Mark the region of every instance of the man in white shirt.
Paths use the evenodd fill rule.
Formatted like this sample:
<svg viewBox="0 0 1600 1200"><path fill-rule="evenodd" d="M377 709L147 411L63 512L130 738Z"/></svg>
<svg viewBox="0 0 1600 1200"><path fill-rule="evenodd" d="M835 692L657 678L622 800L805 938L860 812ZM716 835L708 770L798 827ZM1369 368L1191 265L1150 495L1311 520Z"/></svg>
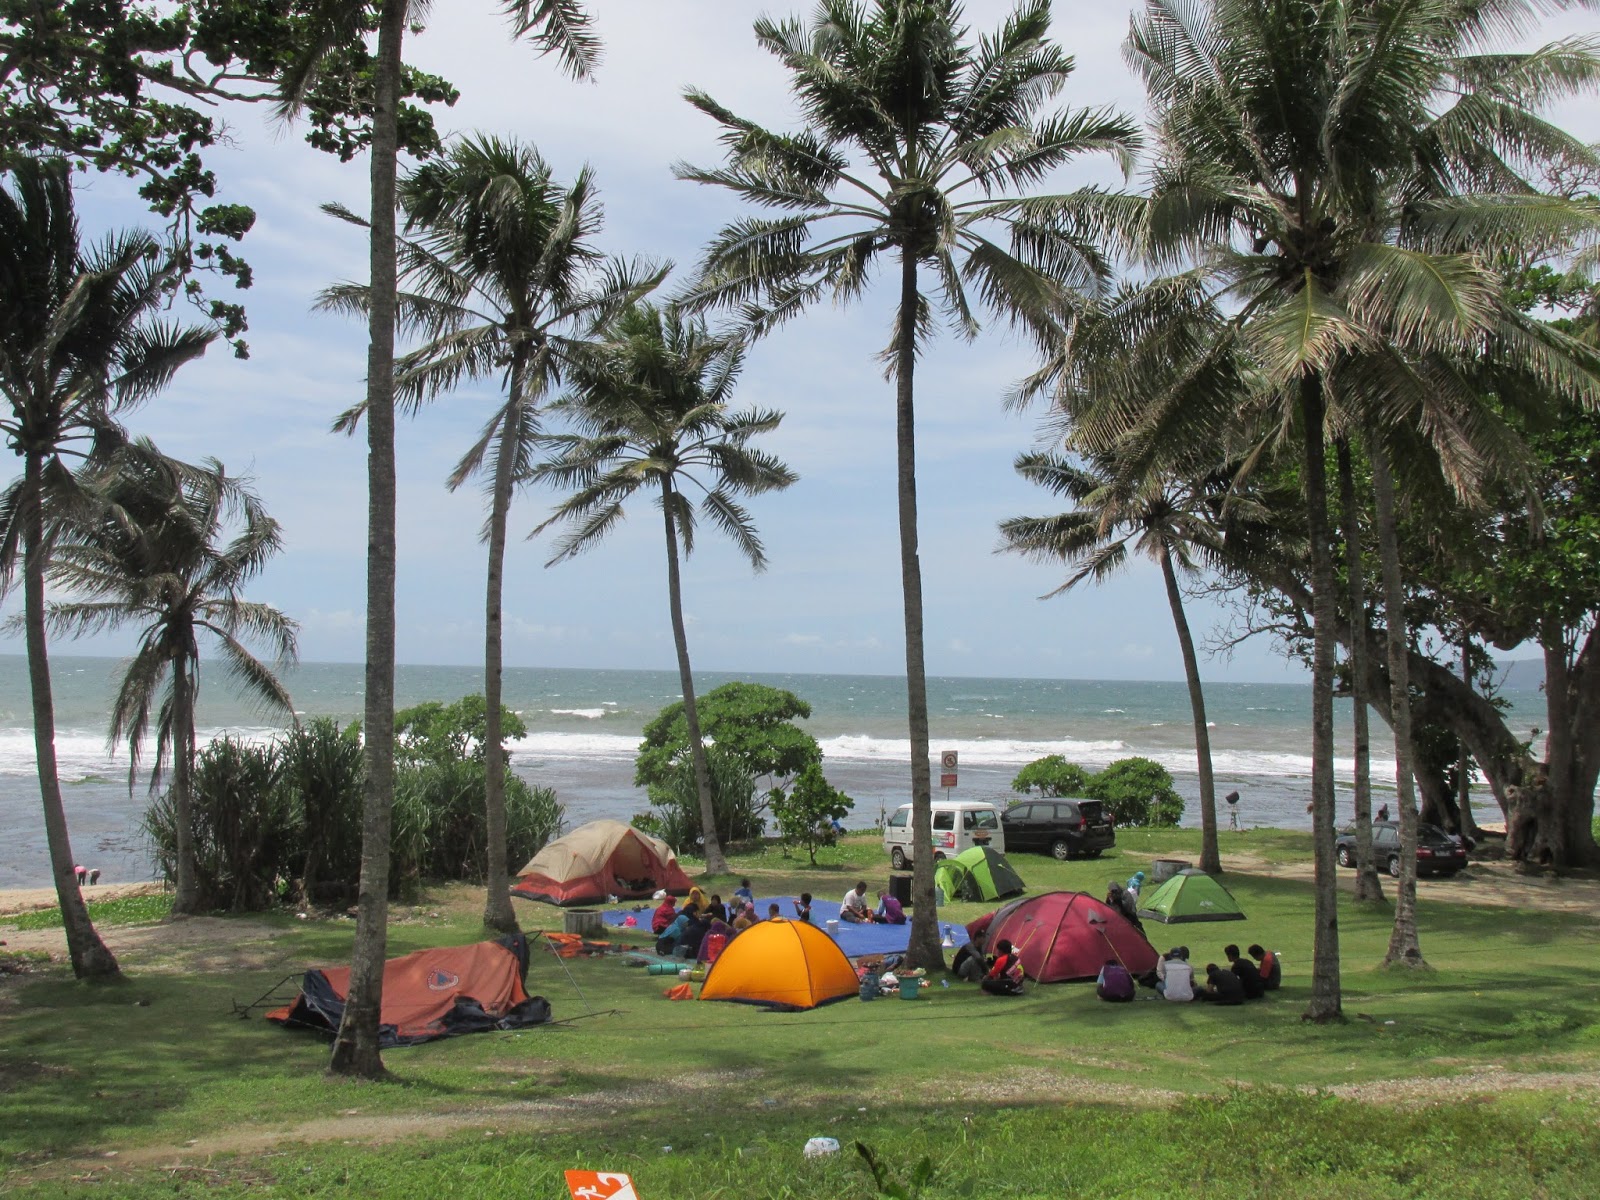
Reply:
<svg viewBox="0 0 1600 1200"><path fill-rule="evenodd" d="M853 923L871 923L873 918L866 900L867 883L863 880L858 882L855 887L846 893L841 903L840 920Z"/></svg>
<svg viewBox="0 0 1600 1200"><path fill-rule="evenodd" d="M1194 1000L1193 979L1193 968L1187 960L1187 947L1177 947L1157 962L1157 988L1167 1001L1188 1002Z"/></svg>

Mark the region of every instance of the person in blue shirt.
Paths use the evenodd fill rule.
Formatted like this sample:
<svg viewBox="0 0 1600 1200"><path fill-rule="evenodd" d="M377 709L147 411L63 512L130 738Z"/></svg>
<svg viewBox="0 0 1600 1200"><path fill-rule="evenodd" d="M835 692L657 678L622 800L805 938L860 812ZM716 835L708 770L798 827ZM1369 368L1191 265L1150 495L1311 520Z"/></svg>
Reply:
<svg viewBox="0 0 1600 1200"><path fill-rule="evenodd" d="M735 910L742 908L746 904L754 904L754 898L751 886L751 881L747 878L742 878L739 888L735 889L732 895L735 902Z"/></svg>

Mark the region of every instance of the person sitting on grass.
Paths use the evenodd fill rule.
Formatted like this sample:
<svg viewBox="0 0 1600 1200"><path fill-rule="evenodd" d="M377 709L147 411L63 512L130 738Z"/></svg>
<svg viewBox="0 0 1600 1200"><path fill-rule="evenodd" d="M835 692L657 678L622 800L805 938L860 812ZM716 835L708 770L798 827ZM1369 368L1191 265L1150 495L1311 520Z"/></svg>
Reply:
<svg viewBox="0 0 1600 1200"><path fill-rule="evenodd" d="M1229 944L1224 951L1225 956L1229 961L1231 970L1239 979L1246 999L1253 1000L1263 998L1265 991L1265 986L1254 962L1242 956L1236 944Z"/></svg>
<svg viewBox="0 0 1600 1200"><path fill-rule="evenodd" d="M1157 964L1157 990L1167 1000L1177 1002L1191 1002L1195 997L1193 982L1193 969L1188 960L1188 947L1179 946L1172 949Z"/></svg>
<svg viewBox="0 0 1600 1200"><path fill-rule="evenodd" d="M961 946L957 951L952 962L951 970L957 977L970 982L979 982L984 977L987 967L978 942L970 941Z"/></svg>
<svg viewBox="0 0 1600 1200"><path fill-rule="evenodd" d="M1096 994L1100 999L1111 1002L1131 1002L1135 996L1135 988L1133 979L1126 967L1114 958L1105 961L1096 981Z"/></svg>
<svg viewBox="0 0 1600 1200"><path fill-rule="evenodd" d="M892 925L904 925L907 919L901 904L894 896L885 891L879 891L878 896L879 904L875 915L877 922Z"/></svg>
<svg viewBox="0 0 1600 1200"><path fill-rule="evenodd" d="M985 992L996 995L1018 996L1023 994L1023 973L1019 956L1008 939L1000 939L996 946L996 954L989 960L989 969L979 985Z"/></svg>
<svg viewBox="0 0 1600 1200"><path fill-rule="evenodd" d="M1206 966L1207 983L1204 988L1195 995L1197 999L1221 1005L1242 1005L1245 997L1242 985L1237 975L1213 963Z"/></svg>
<svg viewBox="0 0 1600 1200"><path fill-rule="evenodd" d="M1258 944L1252 944L1246 952L1257 962L1257 970L1265 990L1278 990L1281 985L1282 975L1281 964L1275 952L1268 951Z"/></svg>
<svg viewBox="0 0 1600 1200"><path fill-rule="evenodd" d="M811 923L812 914L811 913L813 897L810 892L802 892L799 897L794 903L795 912L797 920L806 923Z"/></svg>
<svg viewBox="0 0 1600 1200"><path fill-rule="evenodd" d="M654 912L651 919L651 931L657 935L661 935L666 929L678 916L675 897L668 895Z"/></svg>
<svg viewBox="0 0 1600 1200"><path fill-rule="evenodd" d="M852 923L872 923L873 918L865 899L867 887L866 881L862 880L846 893L841 903L840 920Z"/></svg>

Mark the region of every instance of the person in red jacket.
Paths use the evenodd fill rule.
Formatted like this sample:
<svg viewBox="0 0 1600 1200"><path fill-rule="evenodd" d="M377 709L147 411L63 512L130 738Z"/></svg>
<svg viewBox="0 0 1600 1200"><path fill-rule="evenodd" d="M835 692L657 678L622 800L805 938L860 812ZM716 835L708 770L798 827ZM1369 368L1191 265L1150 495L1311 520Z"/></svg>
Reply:
<svg viewBox="0 0 1600 1200"><path fill-rule="evenodd" d="M675 898L669 895L653 913L651 921L651 931L659 936L677 918L676 903Z"/></svg>
<svg viewBox="0 0 1600 1200"><path fill-rule="evenodd" d="M1258 964L1258 970L1263 986L1267 991L1280 989L1282 976L1281 963L1275 952L1266 950L1258 944L1252 944L1246 951Z"/></svg>
<svg viewBox="0 0 1600 1200"><path fill-rule="evenodd" d="M1001 938L996 945L996 953L990 961L988 970L980 985L983 990L992 994L1013 996L1023 994L1023 973L1020 962L1020 955L1014 950L1011 941Z"/></svg>

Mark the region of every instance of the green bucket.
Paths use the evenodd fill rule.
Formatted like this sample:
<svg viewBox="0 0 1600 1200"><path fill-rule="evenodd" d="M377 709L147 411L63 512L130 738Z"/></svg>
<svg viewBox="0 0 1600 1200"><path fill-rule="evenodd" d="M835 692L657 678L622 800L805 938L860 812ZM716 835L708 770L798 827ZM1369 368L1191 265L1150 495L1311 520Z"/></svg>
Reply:
<svg viewBox="0 0 1600 1200"><path fill-rule="evenodd" d="M914 1000L920 998L920 980L915 977L907 977L899 979L899 990L900 998L904 1000Z"/></svg>

